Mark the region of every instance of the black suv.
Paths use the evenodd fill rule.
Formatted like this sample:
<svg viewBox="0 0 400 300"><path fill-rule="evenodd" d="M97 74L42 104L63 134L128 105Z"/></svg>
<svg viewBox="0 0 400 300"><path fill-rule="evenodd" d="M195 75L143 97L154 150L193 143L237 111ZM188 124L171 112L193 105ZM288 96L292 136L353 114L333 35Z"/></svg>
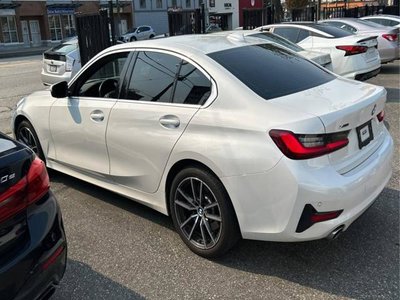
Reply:
<svg viewBox="0 0 400 300"><path fill-rule="evenodd" d="M46 299L54 293L55 287L63 277L66 268L67 246L60 209L56 200L49 188L49 179L45 164L27 147L0 133L0 299L4 300L13 299Z"/></svg>

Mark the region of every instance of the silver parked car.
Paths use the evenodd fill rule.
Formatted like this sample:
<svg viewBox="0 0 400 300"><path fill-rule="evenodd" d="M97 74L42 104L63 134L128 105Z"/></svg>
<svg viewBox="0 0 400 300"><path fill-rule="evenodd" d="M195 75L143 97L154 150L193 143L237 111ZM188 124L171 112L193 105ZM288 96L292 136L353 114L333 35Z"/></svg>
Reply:
<svg viewBox="0 0 400 300"><path fill-rule="evenodd" d="M80 55L79 51L78 40L76 36L71 38L63 41L58 45L48 50L43 53L43 59L41 77L42 81L44 85L51 85L58 82L64 81L68 81L80 70L81 66Z"/></svg>
<svg viewBox="0 0 400 300"><path fill-rule="evenodd" d="M143 40L150 39L156 36L155 32L151 26L143 25L145 26L140 26L136 28L134 28L130 30L121 36L120 40L124 42L130 42L139 40Z"/></svg>
<svg viewBox="0 0 400 300"><path fill-rule="evenodd" d="M331 19L320 21L321 22L340 28L352 33L357 34L368 34L377 36L378 44L378 49L381 60L381 63L387 63L399 58L399 50L398 37L399 29L384 26L368 21L360 19L352 18L334 18L336 19Z"/></svg>

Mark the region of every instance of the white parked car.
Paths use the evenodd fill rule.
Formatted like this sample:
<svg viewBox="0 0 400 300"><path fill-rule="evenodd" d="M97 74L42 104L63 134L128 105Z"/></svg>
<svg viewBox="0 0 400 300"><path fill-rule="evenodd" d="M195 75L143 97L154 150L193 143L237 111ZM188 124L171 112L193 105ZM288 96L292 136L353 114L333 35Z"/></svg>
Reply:
<svg viewBox="0 0 400 300"><path fill-rule="evenodd" d="M61 42L59 45L58 45L48 50L43 53L43 58L41 76L42 81L44 85L50 85L59 82L64 81L68 81L80 70L81 66L80 56L78 43L78 39L74 37Z"/></svg>
<svg viewBox="0 0 400 300"><path fill-rule="evenodd" d="M337 74L352 79L361 80L365 80L377 75L380 71L381 64L379 54L376 48L377 44L376 36L366 35L355 35L344 30L325 24L319 24L308 22L300 23L286 23L261 26L262 29L268 30L289 40L308 50L324 52L330 54L332 62L332 70Z"/></svg>
<svg viewBox="0 0 400 300"><path fill-rule="evenodd" d="M143 40L150 39L156 36L155 32L151 26L143 25L145 26L140 26L136 28L134 28L130 30L121 36L120 40L124 42L130 42L139 40Z"/></svg>
<svg viewBox="0 0 400 300"><path fill-rule="evenodd" d="M361 19L376 23L384 26L391 27L400 28L400 16L392 15L388 15L383 14L379 15L375 15L367 16L360 18Z"/></svg>
<svg viewBox="0 0 400 300"><path fill-rule="evenodd" d="M399 28L392 28L384 26L368 21L360 19L352 18L338 18L336 19L331 19L320 21L320 22L328 24L335 27L343 29L354 34L373 35L377 36L378 44L378 51L381 59L381 63L387 63L395 60L399 58L399 47L398 40Z"/></svg>
<svg viewBox="0 0 400 300"><path fill-rule="evenodd" d="M13 129L17 139L26 143L52 168L133 199L171 216L177 232L192 251L206 257L218 256L230 249L239 238L273 241L304 241L336 236L347 228L374 202L390 178L393 142L383 122L386 91L381 87L345 79L280 46L257 39L238 40L229 36L207 35L188 35L117 45L104 50L83 67L70 83L63 82L52 86L51 90L33 93L19 102L13 117Z"/></svg>

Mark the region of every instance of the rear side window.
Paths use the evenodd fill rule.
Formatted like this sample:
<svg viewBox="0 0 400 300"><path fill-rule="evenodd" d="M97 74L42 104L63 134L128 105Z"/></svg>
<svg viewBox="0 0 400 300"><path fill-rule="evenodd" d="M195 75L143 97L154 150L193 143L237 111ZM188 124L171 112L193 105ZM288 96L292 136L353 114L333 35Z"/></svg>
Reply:
<svg viewBox="0 0 400 300"><path fill-rule="evenodd" d="M330 35L334 38L339 38L349 36L353 34L345 30L328 25L323 23L324 24L315 24L311 25L311 27L326 33Z"/></svg>
<svg viewBox="0 0 400 300"><path fill-rule="evenodd" d="M340 29L342 29L349 32L353 33L357 32L357 29L352 26L349 25L345 23L339 22L325 22L325 23Z"/></svg>
<svg viewBox="0 0 400 300"><path fill-rule="evenodd" d="M64 55L69 53L77 49L78 47L78 43L74 44L61 44L53 48L52 51L60 54L64 54Z"/></svg>
<svg viewBox="0 0 400 300"><path fill-rule="evenodd" d="M287 95L309 89L320 85L335 79L333 75L303 58L285 49L276 46L272 44L263 44L261 45L254 45L235 48L212 53L208 55L225 68L257 94L266 100Z"/></svg>
<svg viewBox="0 0 400 300"><path fill-rule="evenodd" d="M278 27L279 28L275 28L273 32L274 33L281 36L294 43L296 43L299 31L299 29L298 28Z"/></svg>
<svg viewBox="0 0 400 300"><path fill-rule="evenodd" d="M198 105L202 105L207 100L210 95L211 91L211 81L200 71L195 67L189 63L183 60L180 70L176 85L175 92L173 99L173 103L178 103Z"/></svg>
<svg viewBox="0 0 400 300"><path fill-rule="evenodd" d="M292 51L299 52L303 50L303 48L302 48L296 44L291 42L288 40L276 34L273 34L269 32L261 32L259 33L250 35L250 36L260 38L276 43L292 50Z"/></svg>
<svg viewBox="0 0 400 300"><path fill-rule="evenodd" d="M300 29L299 34L297 38L297 42L296 40L297 43L305 39L310 36L310 31L304 29Z"/></svg>

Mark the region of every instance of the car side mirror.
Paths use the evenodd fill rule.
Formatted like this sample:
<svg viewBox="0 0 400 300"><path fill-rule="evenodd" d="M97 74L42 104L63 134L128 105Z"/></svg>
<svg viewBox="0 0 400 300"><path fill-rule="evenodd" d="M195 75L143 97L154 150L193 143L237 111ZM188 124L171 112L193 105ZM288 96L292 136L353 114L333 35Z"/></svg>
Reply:
<svg viewBox="0 0 400 300"><path fill-rule="evenodd" d="M68 83L65 81L63 81L52 85L51 88L50 87L52 97L57 98L64 98L68 96Z"/></svg>

